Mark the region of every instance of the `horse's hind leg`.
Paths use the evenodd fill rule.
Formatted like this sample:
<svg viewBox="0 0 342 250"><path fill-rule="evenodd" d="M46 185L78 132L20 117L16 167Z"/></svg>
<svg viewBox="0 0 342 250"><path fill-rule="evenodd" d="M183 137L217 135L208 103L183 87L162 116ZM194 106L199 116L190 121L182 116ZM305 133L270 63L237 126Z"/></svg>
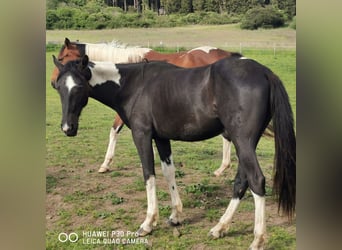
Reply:
<svg viewBox="0 0 342 250"><path fill-rule="evenodd" d="M169 223L174 226L181 224L182 204L181 199L180 199L175 178L175 168L172 157L170 141L158 138L155 139L156 144L160 157L161 161L161 165L163 174L167 181L171 197L172 208L172 212L169 218Z"/></svg>
<svg viewBox="0 0 342 250"><path fill-rule="evenodd" d="M251 191L253 195L255 204L255 216L254 233L255 237L254 240L250 246L250 250L256 250L263 249L264 242L264 238L266 231L265 202L265 196L261 196L256 194L252 191Z"/></svg>
<svg viewBox="0 0 342 250"><path fill-rule="evenodd" d="M240 167L238 167L238 171L235 178L234 185L234 190L233 197L230 202L224 214L220 219L218 224L210 230L209 235L215 238L223 237L225 232L228 230L234 214L240 203L241 198L243 197L245 193L248 186L246 175L245 175Z"/></svg>
<svg viewBox="0 0 342 250"><path fill-rule="evenodd" d="M265 179L258 163L255 151L256 144L251 143L248 139L244 140L239 139L235 144L239 160L238 173L235 179L233 197L225 213L221 218L219 222L210 232L213 237L220 237L228 228L234 213L241 199L244 195L247 188L249 186L252 192L255 202L255 222L254 233L255 237L250 247L251 250L263 249L264 237L266 232L265 209Z"/></svg>
<svg viewBox="0 0 342 250"><path fill-rule="evenodd" d="M116 144L119 134L120 131L124 125L124 124L120 117L118 116L116 116L112 127L110 131L108 147L106 152L104 161L98 171L99 173L103 173L108 172L110 167L109 166L112 161L114 157Z"/></svg>
<svg viewBox="0 0 342 250"><path fill-rule="evenodd" d="M265 205L265 178L258 163L255 151L256 145L251 145L246 139L246 142L236 144L239 160L241 163L241 167L246 174L247 179L249 187L253 195L255 204L255 214L254 235L254 239L249 249L254 250L262 250L264 245L265 240L266 228Z"/></svg>
<svg viewBox="0 0 342 250"><path fill-rule="evenodd" d="M231 158L230 159L231 153L231 142L223 137L222 136L223 140L223 154L221 166L216 170L214 171L214 175L216 176L220 176L223 172L224 170L230 166Z"/></svg>

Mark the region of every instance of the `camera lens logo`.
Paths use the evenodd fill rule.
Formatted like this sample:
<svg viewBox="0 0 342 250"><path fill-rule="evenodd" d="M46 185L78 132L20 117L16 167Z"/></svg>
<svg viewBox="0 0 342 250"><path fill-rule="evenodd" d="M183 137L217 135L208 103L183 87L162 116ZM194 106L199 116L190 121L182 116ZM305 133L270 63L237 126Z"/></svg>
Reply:
<svg viewBox="0 0 342 250"><path fill-rule="evenodd" d="M68 234L66 233L60 233L58 236L58 240L63 243L68 241L73 243L78 241L78 234L77 234L73 232L73 233Z"/></svg>

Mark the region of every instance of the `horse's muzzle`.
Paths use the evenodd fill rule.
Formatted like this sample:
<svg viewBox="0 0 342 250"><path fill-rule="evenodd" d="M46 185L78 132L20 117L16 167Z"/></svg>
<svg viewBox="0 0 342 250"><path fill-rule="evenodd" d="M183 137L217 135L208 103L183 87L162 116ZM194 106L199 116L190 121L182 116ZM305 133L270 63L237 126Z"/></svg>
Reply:
<svg viewBox="0 0 342 250"><path fill-rule="evenodd" d="M73 124L67 125L69 124L61 124L61 127L62 131L66 134L64 135L71 136L76 136L77 134L78 126Z"/></svg>

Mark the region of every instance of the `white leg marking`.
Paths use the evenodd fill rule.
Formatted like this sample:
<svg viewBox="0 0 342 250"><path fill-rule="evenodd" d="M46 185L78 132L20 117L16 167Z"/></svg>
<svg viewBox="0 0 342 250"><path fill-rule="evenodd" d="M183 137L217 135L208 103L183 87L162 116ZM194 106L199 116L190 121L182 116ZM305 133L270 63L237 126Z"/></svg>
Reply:
<svg viewBox="0 0 342 250"><path fill-rule="evenodd" d="M147 209L147 215L145 221L141 224L140 228L143 229L144 233L140 236L146 235L152 231L152 226L156 226L159 215L156 192L156 187L155 176L150 176L146 183L147 199L148 206Z"/></svg>
<svg viewBox="0 0 342 250"><path fill-rule="evenodd" d="M116 143L119 135L117 130L116 130L112 127L110 131L109 140L109 141L105 157L104 161L98 171L99 173L103 173L109 171L109 164L112 162L115 152Z"/></svg>
<svg viewBox="0 0 342 250"><path fill-rule="evenodd" d="M181 222L181 218L180 218L182 211L183 206L179 195L178 190L175 179L175 167L173 162L172 155L171 154L169 158L170 162L169 163L162 161L161 164L163 174L166 179L168 184L171 197L172 208L172 212L170 217L169 220L170 223L176 225L180 223Z"/></svg>
<svg viewBox="0 0 342 250"><path fill-rule="evenodd" d="M214 172L215 177L216 176L220 176L223 172L224 170L230 166L231 158L230 159L231 153L231 142L226 139L223 137L222 136L223 142L223 154L221 166Z"/></svg>
<svg viewBox="0 0 342 250"><path fill-rule="evenodd" d="M231 223L232 219L233 216L240 202L240 199L238 198L233 198L230 202L224 214L220 219L219 223L214 227L211 229L209 234L215 238L217 238L222 237L225 232L229 229L229 224Z"/></svg>
<svg viewBox="0 0 342 250"><path fill-rule="evenodd" d="M260 196L251 191L253 195L255 204L255 218L254 233L255 237L254 240L250 246L250 250L262 250L263 248L265 239L264 239L266 231L266 226L265 205L265 198L264 196Z"/></svg>

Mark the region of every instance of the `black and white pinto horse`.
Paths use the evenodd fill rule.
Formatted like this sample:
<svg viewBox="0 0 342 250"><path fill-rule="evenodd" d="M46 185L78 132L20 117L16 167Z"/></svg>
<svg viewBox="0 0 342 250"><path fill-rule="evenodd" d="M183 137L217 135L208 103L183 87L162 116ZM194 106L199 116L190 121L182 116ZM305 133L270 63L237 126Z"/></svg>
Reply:
<svg viewBox="0 0 342 250"><path fill-rule="evenodd" d="M182 204L175 180L175 169L171 151L170 140L193 141L204 140L221 134L235 145L239 162L234 184L233 196L224 214L208 234L215 238L222 237L228 229L233 215L248 187L253 195L255 203L255 211L254 240L251 245L250 249L263 249L266 229L265 204L265 178L259 165L255 151L259 140L268 123L273 119L275 139L274 185L273 190L278 198L278 204L285 214L292 218L295 212L296 194L296 142L292 112L286 90L278 77L266 67L253 60L238 56L224 59L207 66L190 69L186 69L162 62L145 62L133 64L116 64L105 62L90 62L85 55L82 59L69 62L63 66L54 57L54 63L59 69L60 73L54 86L60 95L62 104L62 129L67 136L73 136L77 134L79 117L90 96L91 97L116 110L130 129L141 160L146 187L148 204L146 218L138 231L140 237L150 233L158 218L154 160L152 141L154 139L160 157L163 174L166 178L171 195L172 211L169 221L172 226L181 223Z"/></svg>

